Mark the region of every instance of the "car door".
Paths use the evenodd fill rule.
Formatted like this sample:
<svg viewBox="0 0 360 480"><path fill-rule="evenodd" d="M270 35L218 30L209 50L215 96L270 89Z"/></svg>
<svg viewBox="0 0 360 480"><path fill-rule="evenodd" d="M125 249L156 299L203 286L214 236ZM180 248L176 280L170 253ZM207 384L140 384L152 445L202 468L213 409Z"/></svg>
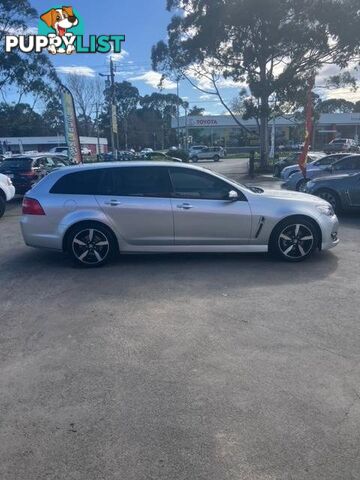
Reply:
<svg viewBox="0 0 360 480"><path fill-rule="evenodd" d="M354 207L360 207L360 174L356 174L358 175L351 176L348 181L349 181L349 186L346 190L350 201L350 205Z"/></svg>
<svg viewBox="0 0 360 480"><path fill-rule="evenodd" d="M105 169L103 175L96 198L102 209L116 227L119 234L128 245L157 246L174 244L174 224L170 197L171 185L168 171L166 167L142 166L121 167Z"/></svg>
<svg viewBox="0 0 360 480"><path fill-rule="evenodd" d="M351 173L359 171L360 173L360 155L353 155L351 156L345 157L345 158L333 164L332 168L333 174Z"/></svg>
<svg viewBox="0 0 360 480"><path fill-rule="evenodd" d="M239 201L230 201L227 194L232 190L236 190L233 186L209 173L189 169L173 167L169 169L173 188L173 197L171 201L174 214L175 238L175 245L243 245L249 243L251 232L251 213L249 205L244 195L238 190Z"/></svg>

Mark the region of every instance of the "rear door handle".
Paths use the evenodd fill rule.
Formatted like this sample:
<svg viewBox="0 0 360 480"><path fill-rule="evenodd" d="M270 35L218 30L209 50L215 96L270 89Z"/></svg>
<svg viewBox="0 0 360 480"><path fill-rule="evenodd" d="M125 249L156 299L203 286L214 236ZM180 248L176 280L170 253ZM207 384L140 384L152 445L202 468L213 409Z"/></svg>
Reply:
<svg viewBox="0 0 360 480"><path fill-rule="evenodd" d="M121 202L116 200L112 200L108 202L105 202L105 205L114 206L119 206L123 203Z"/></svg>
<svg viewBox="0 0 360 480"><path fill-rule="evenodd" d="M189 210L193 208L195 208L189 203L182 203L184 204L177 205L177 208L185 210Z"/></svg>

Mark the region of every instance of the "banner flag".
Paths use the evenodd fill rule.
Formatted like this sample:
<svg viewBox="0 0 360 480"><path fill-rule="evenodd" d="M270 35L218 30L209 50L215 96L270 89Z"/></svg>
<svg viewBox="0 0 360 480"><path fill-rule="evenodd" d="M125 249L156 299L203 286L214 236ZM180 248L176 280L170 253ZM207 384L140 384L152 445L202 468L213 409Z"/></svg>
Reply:
<svg viewBox="0 0 360 480"><path fill-rule="evenodd" d="M307 96L306 114L305 131L305 140L303 149L299 158L299 166L305 179L306 179L307 169L307 163L308 155L311 143L313 127L313 103L312 92L315 82L315 77L312 77L309 82L309 86Z"/></svg>
<svg viewBox="0 0 360 480"><path fill-rule="evenodd" d="M77 163L83 163L82 157L80 141L78 133L77 122L76 114L75 109L73 97L69 89L61 84L61 98L63 109L64 114L65 134L67 144L69 151L69 158L73 161Z"/></svg>

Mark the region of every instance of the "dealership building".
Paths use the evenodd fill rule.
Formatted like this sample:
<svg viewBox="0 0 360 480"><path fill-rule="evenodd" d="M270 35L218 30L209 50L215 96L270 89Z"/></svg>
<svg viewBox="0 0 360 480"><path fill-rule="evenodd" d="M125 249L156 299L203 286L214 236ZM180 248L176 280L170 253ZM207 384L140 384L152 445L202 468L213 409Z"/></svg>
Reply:
<svg viewBox="0 0 360 480"><path fill-rule="evenodd" d="M238 147L250 145L256 146L259 142L257 133L258 127L255 119L245 120L238 116L239 121L254 135L250 134L240 127L230 115L215 115L211 116L194 116L180 117L179 123L177 119L172 119L172 127L179 130L180 139L188 136L190 143L197 143L209 145L222 145L226 147ZM340 137L359 139L360 131L360 113L340 113L336 114L322 114L316 122L314 129L313 142L313 148L320 148L335 138ZM298 121L293 116L282 116L275 119L275 129L276 145L286 145L298 142L303 140L304 130L304 122ZM272 127L272 121L269 124L269 131Z"/></svg>
<svg viewBox="0 0 360 480"><path fill-rule="evenodd" d="M52 148L66 146L66 140L64 136L45 136L43 137L0 137L0 150L15 153L22 153L30 151L36 151L41 152L48 151ZM108 142L106 138L88 137L80 137L80 143L82 148L88 148L92 154L105 153L108 151Z"/></svg>

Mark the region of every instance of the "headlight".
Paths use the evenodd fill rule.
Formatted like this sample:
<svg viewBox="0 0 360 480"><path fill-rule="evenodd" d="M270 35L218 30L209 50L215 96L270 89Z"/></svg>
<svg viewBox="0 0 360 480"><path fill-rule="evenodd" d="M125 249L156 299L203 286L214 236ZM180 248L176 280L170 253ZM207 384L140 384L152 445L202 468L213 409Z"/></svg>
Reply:
<svg viewBox="0 0 360 480"><path fill-rule="evenodd" d="M333 208L330 204L328 205L317 205L316 207L317 209L320 213L331 217L335 215L335 213Z"/></svg>

